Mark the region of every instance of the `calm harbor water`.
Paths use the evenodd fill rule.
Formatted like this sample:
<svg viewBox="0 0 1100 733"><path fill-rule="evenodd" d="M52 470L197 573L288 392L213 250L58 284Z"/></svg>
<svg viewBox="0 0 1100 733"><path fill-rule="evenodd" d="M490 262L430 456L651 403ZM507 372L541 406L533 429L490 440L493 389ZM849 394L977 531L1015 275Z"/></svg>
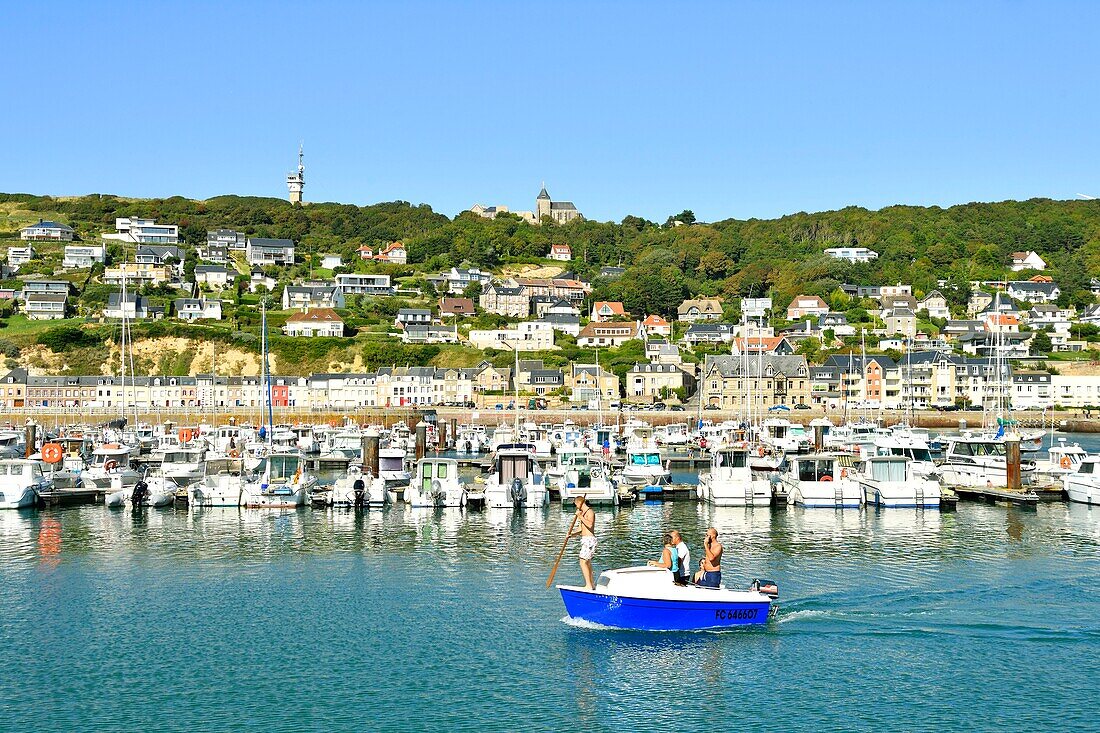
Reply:
<svg viewBox="0 0 1100 733"><path fill-rule="evenodd" d="M718 509L684 502L599 511L599 568L631 564L656 555L660 531L681 527L697 554L704 527L716 525L727 546L726 582L760 576L778 580L783 598L779 619L765 628L721 633L661 634L618 632L568 625L558 595L543 584L570 515L557 508L525 514L393 509L382 512L147 511L138 515L91 506L58 511L0 513L0 630L5 644L0 729L50 731L319 730L651 730L667 724L688 731L751 726L782 730L1096 730L1092 693L1100 670L1100 511L1055 503L1031 512L964 503L957 513ZM559 578L576 583L575 553L568 554Z"/></svg>

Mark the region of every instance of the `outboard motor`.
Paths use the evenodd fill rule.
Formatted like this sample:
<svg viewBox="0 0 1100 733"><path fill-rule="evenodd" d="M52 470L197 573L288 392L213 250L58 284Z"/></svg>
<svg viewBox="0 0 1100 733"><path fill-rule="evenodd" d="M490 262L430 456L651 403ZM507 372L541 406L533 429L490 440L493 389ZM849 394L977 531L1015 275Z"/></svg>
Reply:
<svg viewBox="0 0 1100 733"><path fill-rule="evenodd" d="M132 506L136 508L144 505L149 496L148 484L143 480L139 480L134 486L132 491L131 498Z"/></svg>
<svg viewBox="0 0 1100 733"><path fill-rule="evenodd" d="M778 586L776 582L769 580L754 579L750 586L750 590L759 592L768 596L773 600L778 599L779 595Z"/></svg>
<svg viewBox="0 0 1100 733"><path fill-rule="evenodd" d="M520 508L525 505L527 498L527 493L525 485L521 479L514 478L510 488L510 497L515 508Z"/></svg>
<svg viewBox="0 0 1100 733"><path fill-rule="evenodd" d="M354 507L357 509L362 509L364 505L365 489L365 481L360 477L355 480L353 484L354 500Z"/></svg>

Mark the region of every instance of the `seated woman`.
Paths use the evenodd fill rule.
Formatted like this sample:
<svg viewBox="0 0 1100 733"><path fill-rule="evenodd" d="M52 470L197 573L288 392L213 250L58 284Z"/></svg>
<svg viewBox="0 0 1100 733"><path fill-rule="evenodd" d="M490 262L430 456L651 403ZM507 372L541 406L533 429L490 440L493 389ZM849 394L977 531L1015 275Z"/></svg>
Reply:
<svg viewBox="0 0 1100 733"><path fill-rule="evenodd" d="M651 567L658 567L672 570L674 576L679 575L678 556L672 543L672 538L670 533L665 533L662 538L663 546L661 559L657 561L648 561L647 565Z"/></svg>

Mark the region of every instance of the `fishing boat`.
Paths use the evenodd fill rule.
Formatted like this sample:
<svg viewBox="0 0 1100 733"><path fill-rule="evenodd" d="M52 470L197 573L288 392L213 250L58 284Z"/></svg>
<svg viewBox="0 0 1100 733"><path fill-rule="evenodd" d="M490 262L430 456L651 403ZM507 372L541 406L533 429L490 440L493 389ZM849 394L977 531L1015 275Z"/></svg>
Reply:
<svg viewBox="0 0 1100 733"><path fill-rule="evenodd" d="M489 442L484 425L472 423L458 426L456 435L454 439L454 450L461 455L475 455L484 451L487 447Z"/></svg>
<svg viewBox="0 0 1100 733"><path fill-rule="evenodd" d="M406 464L406 454L404 449L392 448L379 449L379 477L384 483L385 489L390 495L389 501L395 501L398 493L409 487L412 476Z"/></svg>
<svg viewBox="0 0 1100 733"><path fill-rule="evenodd" d="M904 456L887 455L889 456L872 456L863 462L861 471L856 473L856 479L863 492L864 502L869 505L894 508L901 507L938 508L940 504L940 487L938 481L917 474L914 468L914 462Z"/></svg>
<svg viewBox="0 0 1100 733"><path fill-rule="evenodd" d="M52 488L49 479L43 474L40 462L35 459L0 459L0 509L15 509L33 507L37 501L38 493Z"/></svg>
<svg viewBox="0 0 1100 733"><path fill-rule="evenodd" d="M747 447L731 448L718 449L711 456L710 471L700 473L698 492L701 500L716 506L769 506L772 501L772 492L770 480L754 478L753 472L750 466Z"/></svg>
<svg viewBox="0 0 1100 733"><path fill-rule="evenodd" d="M392 500L391 492L386 491L384 479L372 477L369 473L365 473L358 464L352 464L348 468L344 476L337 479L333 484L330 491L326 491L325 502L329 506L349 507L358 506L381 507Z"/></svg>
<svg viewBox="0 0 1100 733"><path fill-rule="evenodd" d="M791 458L785 471L780 474L780 480L784 487L788 498L788 503L809 508L859 508L863 500L863 493L858 484L849 474L849 469L842 465L839 456L827 454L806 454Z"/></svg>
<svg viewBox="0 0 1100 733"><path fill-rule="evenodd" d="M405 492L405 502L414 508L435 507L463 507L466 502L466 485L459 480L457 461L453 459L430 457L425 457L418 462L416 468L416 478Z"/></svg>
<svg viewBox="0 0 1100 733"><path fill-rule="evenodd" d="M500 445L495 455L492 468L485 482L485 503L487 508L540 508L548 505L548 494L541 469L535 458L533 447L525 444Z"/></svg>
<svg viewBox="0 0 1100 733"><path fill-rule="evenodd" d="M944 460L940 465L940 469L943 482L949 485L972 487L1007 487L1007 451L1003 437L980 435L963 435L949 438ZM1030 483L1036 467L1033 461L1021 460L1021 483Z"/></svg>
<svg viewBox="0 0 1100 733"><path fill-rule="evenodd" d="M1065 475L1063 479L1063 486L1071 502L1081 503L1089 505L1100 505L1100 456L1089 456L1079 463L1076 471Z"/></svg>
<svg viewBox="0 0 1100 733"><path fill-rule="evenodd" d="M587 590L581 586L557 585L570 618L613 628L654 631L708 630L766 623L777 609L778 587L769 581L756 581L746 590L734 590L723 587L705 588L692 585L677 585L668 569L643 566L609 570L600 574L594 590Z"/></svg>
<svg viewBox="0 0 1100 733"><path fill-rule="evenodd" d="M907 431L895 431L888 435L882 435L877 437L874 442L874 451L876 455L889 455L903 457L909 459L909 470L915 476L923 479L938 480L940 476L940 471L933 459L931 448L927 442L924 433Z"/></svg>

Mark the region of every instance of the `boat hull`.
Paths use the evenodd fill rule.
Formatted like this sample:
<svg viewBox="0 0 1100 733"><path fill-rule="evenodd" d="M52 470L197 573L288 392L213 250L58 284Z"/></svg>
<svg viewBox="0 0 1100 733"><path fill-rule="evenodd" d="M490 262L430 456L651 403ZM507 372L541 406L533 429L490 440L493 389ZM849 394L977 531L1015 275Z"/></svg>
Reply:
<svg viewBox="0 0 1100 733"><path fill-rule="evenodd" d="M1064 481L1064 487L1069 500L1072 502L1090 505L1100 505L1100 486L1096 486L1089 483L1073 479L1067 477Z"/></svg>
<svg viewBox="0 0 1100 733"><path fill-rule="evenodd" d="M615 628L650 631L688 631L721 629L742 626L760 625L766 623L770 615L771 603L766 600L753 601L725 600L708 601L647 599L617 596L559 586L563 601L570 618ZM716 594L725 592L717 589Z"/></svg>

